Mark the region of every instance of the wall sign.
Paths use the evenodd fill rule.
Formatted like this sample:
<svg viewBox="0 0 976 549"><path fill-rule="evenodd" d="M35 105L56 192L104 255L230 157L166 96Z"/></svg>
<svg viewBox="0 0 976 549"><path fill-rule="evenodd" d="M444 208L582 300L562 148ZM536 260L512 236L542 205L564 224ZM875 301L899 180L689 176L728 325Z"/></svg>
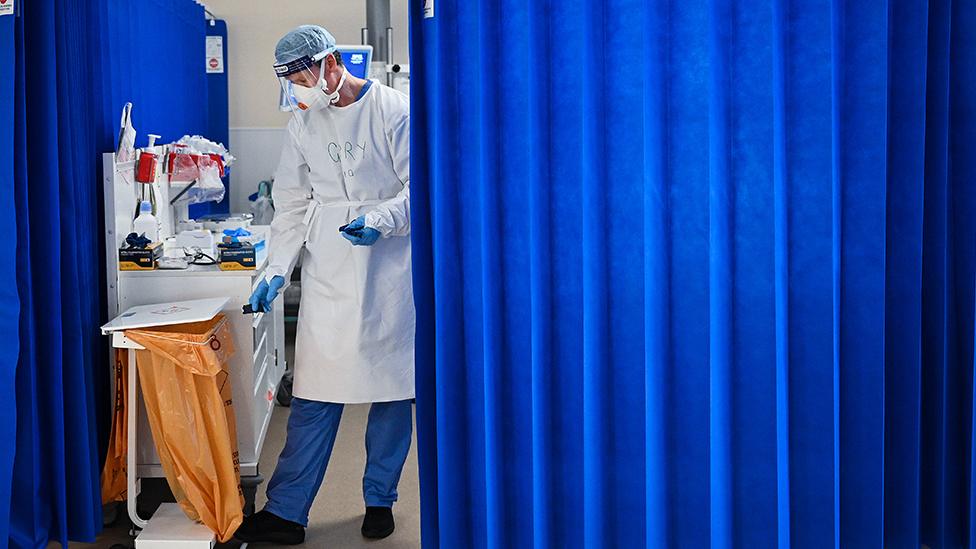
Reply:
<svg viewBox="0 0 976 549"><path fill-rule="evenodd" d="M224 73L224 68L223 41L223 36L206 36L206 73Z"/></svg>

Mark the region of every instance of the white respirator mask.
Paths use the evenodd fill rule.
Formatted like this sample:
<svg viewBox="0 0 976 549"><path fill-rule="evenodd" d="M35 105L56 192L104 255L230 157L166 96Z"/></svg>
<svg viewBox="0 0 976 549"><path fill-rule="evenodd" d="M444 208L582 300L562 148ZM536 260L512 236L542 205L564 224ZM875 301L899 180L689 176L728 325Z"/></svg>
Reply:
<svg viewBox="0 0 976 549"><path fill-rule="evenodd" d="M325 69L325 60L323 59L320 65L320 73L316 84L311 87L306 87L292 84L292 92L299 103L296 105L302 110L308 110L320 106L320 101L326 100L325 106L329 106L333 105L339 101L340 95L339 91L343 87L348 73L344 67L339 83L332 92L328 91L324 77Z"/></svg>

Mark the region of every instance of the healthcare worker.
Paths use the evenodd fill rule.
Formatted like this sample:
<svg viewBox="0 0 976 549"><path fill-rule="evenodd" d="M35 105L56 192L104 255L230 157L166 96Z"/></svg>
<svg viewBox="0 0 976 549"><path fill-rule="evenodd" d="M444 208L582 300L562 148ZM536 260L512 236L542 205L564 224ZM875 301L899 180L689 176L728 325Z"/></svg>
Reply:
<svg viewBox="0 0 976 549"><path fill-rule="evenodd" d="M346 71L332 35L321 27L305 25L290 32L277 43L275 70L292 113L273 188L275 212L271 228L271 251L266 276L250 299L254 310L267 310L286 283L303 247L302 293L297 333L293 398L285 445L267 489L267 506L246 519L235 535L242 542L303 543L310 506L322 482L345 403L371 403L365 440L367 457L363 485L366 509L361 533L368 538L384 538L394 531L392 510L399 478L411 443L414 388L414 342L415 314L412 295L409 208L409 97L384 85L354 77Z"/></svg>

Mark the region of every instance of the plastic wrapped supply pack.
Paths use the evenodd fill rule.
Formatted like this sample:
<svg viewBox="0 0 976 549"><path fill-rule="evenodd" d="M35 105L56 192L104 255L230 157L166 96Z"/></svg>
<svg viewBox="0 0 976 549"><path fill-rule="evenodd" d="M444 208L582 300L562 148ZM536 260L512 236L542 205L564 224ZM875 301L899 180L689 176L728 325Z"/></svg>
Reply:
<svg viewBox="0 0 976 549"><path fill-rule="evenodd" d="M232 156L222 144L214 142L201 136L197 135L192 136L184 135L181 139L176 142L183 144L203 154L214 154L220 156L223 161L223 165L227 167L231 166L236 159Z"/></svg>
<svg viewBox="0 0 976 549"><path fill-rule="evenodd" d="M168 169L171 183L189 182L192 184L179 199L189 204L195 204L209 202L219 202L224 199L225 189L221 179L225 174L225 169L231 165L235 159L223 146L200 136L184 136L172 145L168 157Z"/></svg>

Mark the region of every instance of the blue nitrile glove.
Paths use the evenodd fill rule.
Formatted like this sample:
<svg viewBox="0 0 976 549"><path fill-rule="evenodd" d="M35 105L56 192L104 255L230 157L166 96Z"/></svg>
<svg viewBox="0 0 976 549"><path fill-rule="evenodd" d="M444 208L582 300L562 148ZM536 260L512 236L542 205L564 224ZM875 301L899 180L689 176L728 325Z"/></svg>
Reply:
<svg viewBox="0 0 976 549"><path fill-rule="evenodd" d="M151 243L150 239L146 238L144 234L138 234L133 232L128 235L125 242L128 248L144 249Z"/></svg>
<svg viewBox="0 0 976 549"><path fill-rule="evenodd" d="M245 229L241 228L234 229L226 229L222 231L225 236L234 237L249 236L253 233Z"/></svg>
<svg viewBox="0 0 976 549"><path fill-rule="evenodd" d="M342 236L356 246L371 246L380 238L380 232L373 228L365 226L365 221L364 216L360 216L345 226L342 232Z"/></svg>
<svg viewBox="0 0 976 549"><path fill-rule="evenodd" d="M238 228L236 229L225 229L223 233L222 241L225 243L236 243L240 241L240 237L250 236L252 233L242 228Z"/></svg>
<svg viewBox="0 0 976 549"><path fill-rule="evenodd" d="M279 275L272 278L270 284L266 280L262 280L251 296L249 302L254 313L262 312L270 312L272 303L285 283L285 278Z"/></svg>

